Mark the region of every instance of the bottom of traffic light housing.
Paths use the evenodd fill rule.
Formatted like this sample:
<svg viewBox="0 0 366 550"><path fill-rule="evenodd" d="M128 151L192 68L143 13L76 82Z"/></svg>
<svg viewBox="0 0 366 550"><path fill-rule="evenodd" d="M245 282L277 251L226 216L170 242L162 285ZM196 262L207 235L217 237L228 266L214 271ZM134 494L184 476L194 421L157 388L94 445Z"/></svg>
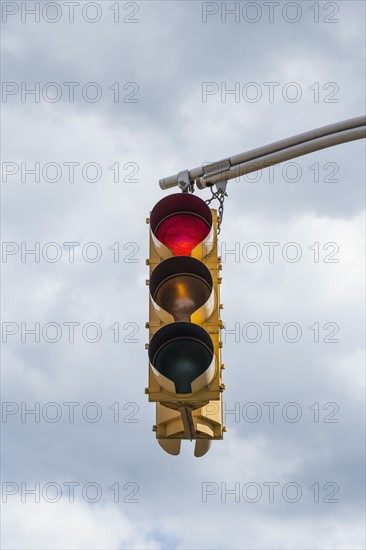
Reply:
<svg viewBox="0 0 366 550"><path fill-rule="evenodd" d="M209 402L206 406L193 410L189 407L185 406L181 406L179 411L157 404L156 409L156 420L157 424L153 428L156 433L159 445L169 454L176 455L180 453L181 443L182 439L196 440L194 456L203 456L210 449L212 440L222 440L226 429L223 425L222 410L222 404L221 400Z"/></svg>
<svg viewBox="0 0 366 550"><path fill-rule="evenodd" d="M180 454L181 444L181 440L172 439L170 440L158 440L159 445L164 449L167 453L175 456ZM194 454L197 458L203 456L208 452L211 447L212 441L207 439L198 439L195 443L195 447Z"/></svg>

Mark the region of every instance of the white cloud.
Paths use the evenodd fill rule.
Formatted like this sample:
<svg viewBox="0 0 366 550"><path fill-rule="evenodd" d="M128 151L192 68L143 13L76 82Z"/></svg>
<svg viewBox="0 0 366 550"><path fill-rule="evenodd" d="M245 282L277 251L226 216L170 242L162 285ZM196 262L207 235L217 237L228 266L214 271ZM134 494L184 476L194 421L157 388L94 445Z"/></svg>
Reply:
<svg viewBox="0 0 366 550"><path fill-rule="evenodd" d="M161 548L160 544L150 536L145 526L137 520L129 519L119 506L107 504L108 505L91 504L78 500L71 502L63 498L58 502L52 503L42 500L38 503L32 502L21 503L12 501L12 497L8 497L8 502L2 505L2 517L4 524L2 535L2 544L4 548L11 549L37 550L50 548L63 550L70 549L114 549L127 548L132 550Z"/></svg>

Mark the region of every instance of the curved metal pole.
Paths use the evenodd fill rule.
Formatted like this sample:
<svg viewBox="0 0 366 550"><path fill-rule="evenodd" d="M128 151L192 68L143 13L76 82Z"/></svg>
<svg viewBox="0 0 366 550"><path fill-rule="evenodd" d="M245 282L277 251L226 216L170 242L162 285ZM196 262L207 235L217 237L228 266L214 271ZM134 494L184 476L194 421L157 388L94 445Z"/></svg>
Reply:
<svg viewBox="0 0 366 550"><path fill-rule="evenodd" d="M268 167L279 162L307 154L318 150L365 137L366 119L365 115L343 121L316 129L248 151L208 165L199 167L188 171L189 178L191 182L198 180L198 187L203 187L255 171L260 168ZM168 189L178 185L179 174L160 179L159 184L162 189Z"/></svg>
<svg viewBox="0 0 366 550"><path fill-rule="evenodd" d="M210 175L205 175L201 178L196 180L197 186L200 189L213 185L222 181L231 179L254 172L261 169L298 157L323 149L351 141L361 139L366 137L366 127L361 127L319 138L263 156L257 159L244 163L240 164L222 172Z"/></svg>

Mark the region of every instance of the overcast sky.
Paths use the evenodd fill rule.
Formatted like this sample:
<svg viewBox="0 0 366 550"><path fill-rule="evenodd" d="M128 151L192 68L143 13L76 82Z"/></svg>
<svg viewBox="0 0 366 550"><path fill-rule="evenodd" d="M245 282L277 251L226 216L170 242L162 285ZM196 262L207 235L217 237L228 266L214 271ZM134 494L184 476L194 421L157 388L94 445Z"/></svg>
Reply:
<svg viewBox="0 0 366 550"><path fill-rule="evenodd" d="M224 266L222 290L224 330L225 439L214 443L205 458L193 457L194 444L185 440L178 458L165 454L154 439L155 406L147 402L147 286L148 227L144 221L155 203L172 191L160 191L158 179L327 124L365 113L365 3L360 1L316 2L203 2L198 1L80 2L2 2L2 344L2 547L8 549L353 549L364 548L364 275L364 140L337 146L229 183L220 240ZM196 194L207 200L208 190Z"/></svg>

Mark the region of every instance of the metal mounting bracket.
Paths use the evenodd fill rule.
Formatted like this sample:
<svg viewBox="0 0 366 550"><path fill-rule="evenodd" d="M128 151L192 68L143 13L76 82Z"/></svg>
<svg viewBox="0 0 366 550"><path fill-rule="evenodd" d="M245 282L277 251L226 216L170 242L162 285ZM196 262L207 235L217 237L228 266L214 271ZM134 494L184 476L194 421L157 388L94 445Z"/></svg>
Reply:
<svg viewBox="0 0 366 550"><path fill-rule="evenodd" d="M189 170L185 170L178 173L178 187L180 188L183 193L193 192L193 181L191 184L189 177Z"/></svg>
<svg viewBox="0 0 366 550"><path fill-rule="evenodd" d="M208 187L212 187L213 184L210 183L210 179L214 176L219 175L228 171L232 166L229 159L225 160L203 166L203 170L204 174L202 177L197 180L197 188L202 189ZM223 180L217 185L221 185L221 183L227 183L227 177L223 177ZM219 187L216 188L219 190Z"/></svg>
<svg viewBox="0 0 366 550"><path fill-rule="evenodd" d="M225 194L228 181L229 180L227 180L220 182L215 184L215 185L217 192L224 194Z"/></svg>

